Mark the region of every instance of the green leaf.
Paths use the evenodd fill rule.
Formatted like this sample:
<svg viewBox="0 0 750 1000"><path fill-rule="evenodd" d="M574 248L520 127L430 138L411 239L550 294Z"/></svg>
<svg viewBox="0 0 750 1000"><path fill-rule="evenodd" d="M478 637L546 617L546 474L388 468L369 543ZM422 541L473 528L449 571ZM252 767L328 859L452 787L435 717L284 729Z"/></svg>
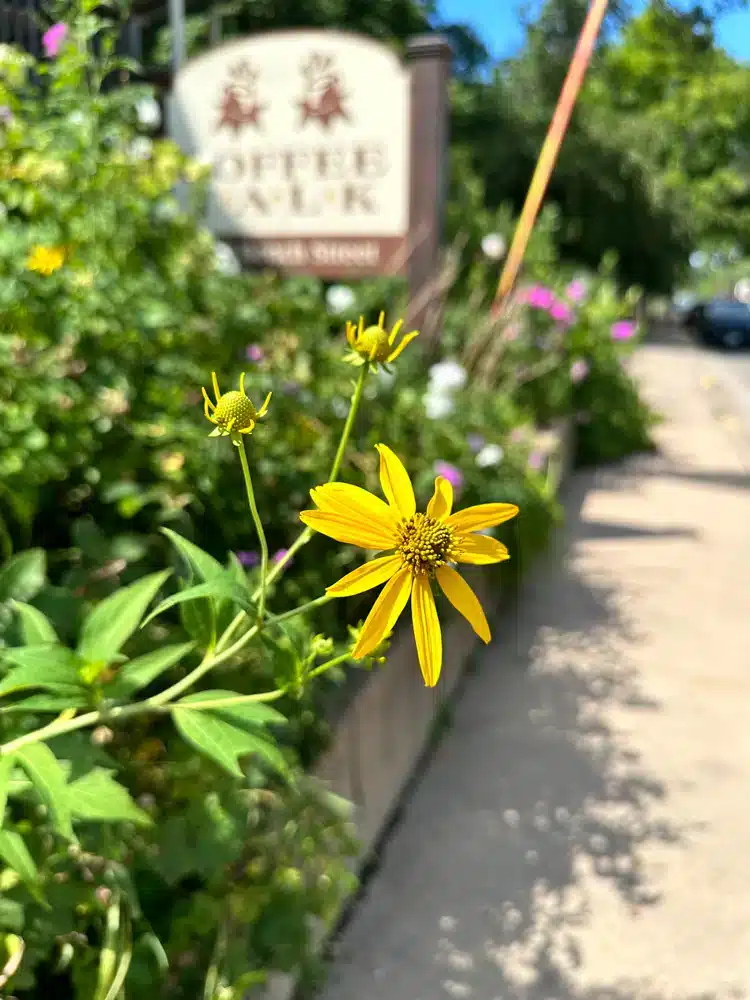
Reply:
<svg viewBox="0 0 750 1000"><path fill-rule="evenodd" d="M69 784L68 788L73 816L77 819L100 822L128 822L143 826L151 825L152 821L148 814L137 806L126 789L115 780L112 771L96 768Z"/></svg>
<svg viewBox="0 0 750 1000"><path fill-rule="evenodd" d="M243 773L238 763L239 759L251 754L257 755L274 770L284 774L288 773L288 764L275 742L248 731L245 722L223 712L192 709L182 700L173 707L172 712L176 727L185 740L233 776L242 777Z"/></svg>
<svg viewBox="0 0 750 1000"><path fill-rule="evenodd" d="M60 763L46 744L37 743L22 747L15 752L15 760L24 770L34 786L40 798L49 811L50 817L55 827L62 835L71 840L76 840L72 825L68 790L65 774Z"/></svg>
<svg viewBox="0 0 750 1000"><path fill-rule="evenodd" d="M222 575L211 580L185 589L163 600L157 606L143 622L144 626L154 618L170 608L187 601L209 598L216 598L228 600L245 610L250 610L252 606L248 596L244 589L234 581L228 573L222 569Z"/></svg>
<svg viewBox="0 0 750 1000"><path fill-rule="evenodd" d="M85 689L81 682L79 671L81 664L79 657L72 651L60 645L52 644L6 649L2 658L15 666L0 683L0 696L15 692L37 688L73 696Z"/></svg>
<svg viewBox="0 0 750 1000"><path fill-rule="evenodd" d="M104 689L106 697L121 700L127 698L137 691L147 686L162 673L177 663L186 655L196 647L194 641L164 647L129 661L121 667L116 676Z"/></svg>
<svg viewBox="0 0 750 1000"><path fill-rule="evenodd" d="M39 890L38 883L38 872L37 867L23 839L16 832L8 830L0 830L0 856L10 868L17 873L25 884L37 895Z"/></svg>
<svg viewBox="0 0 750 1000"><path fill-rule="evenodd" d="M286 717L280 712L266 703L259 701L249 701L210 709L211 713L226 716L228 720L247 728L258 728L268 725L285 725L287 721ZM202 691L185 696L175 705L182 706L193 706L238 699L237 692L226 690L216 689Z"/></svg>
<svg viewBox="0 0 750 1000"><path fill-rule="evenodd" d="M41 590L45 583L46 571L46 555L44 549L31 549L14 555L0 570L0 602L11 598L17 601L29 601Z"/></svg>
<svg viewBox="0 0 750 1000"><path fill-rule="evenodd" d="M8 795L8 789L11 773L15 765L15 761L12 755L0 756L0 829L3 825Z"/></svg>
<svg viewBox="0 0 750 1000"><path fill-rule="evenodd" d="M208 599L200 599L193 601L181 603L179 607L180 621L187 634L198 642L202 649L207 648L215 638L216 630L212 601Z"/></svg>
<svg viewBox="0 0 750 1000"><path fill-rule="evenodd" d="M97 605L84 621L78 648L79 655L90 663L104 662L109 663L127 640L138 627L148 606L171 573L166 570L149 575L118 591Z"/></svg>
<svg viewBox="0 0 750 1000"><path fill-rule="evenodd" d="M29 646L46 643L58 643L58 637L52 624L46 616L34 606L18 601L13 601L13 608L18 614L20 621L22 634L25 645Z"/></svg>
<svg viewBox="0 0 750 1000"><path fill-rule="evenodd" d="M202 581L207 582L221 575L225 572L220 562L197 546L169 528L161 528L162 532L172 543L177 549L189 567Z"/></svg>
<svg viewBox="0 0 750 1000"><path fill-rule="evenodd" d="M91 706L88 689L71 689L65 693L49 694L35 694L21 700L4 705L0 705L0 713L25 712L47 712L58 713L70 708L86 708Z"/></svg>

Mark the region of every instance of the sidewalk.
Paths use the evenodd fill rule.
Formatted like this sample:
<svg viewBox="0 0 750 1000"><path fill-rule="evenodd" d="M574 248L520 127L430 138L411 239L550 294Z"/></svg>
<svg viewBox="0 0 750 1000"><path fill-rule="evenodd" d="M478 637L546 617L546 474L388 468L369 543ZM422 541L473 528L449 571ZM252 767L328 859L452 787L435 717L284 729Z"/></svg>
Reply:
<svg viewBox="0 0 750 1000"><path fill-rule="evenodd" d="M669 419L657 432L662 454L633 461L623 468L576 475L567 490L568 521L560 557L539 568L514 619L502 624L476 675L468 680L448 730L382 856L382 864L337 944L325 1000L750 1000L750 446L735 422L717 419L711 391L701 386L706 362L694 347L677 345L644 347L635 362L647 394Z"/></svg>

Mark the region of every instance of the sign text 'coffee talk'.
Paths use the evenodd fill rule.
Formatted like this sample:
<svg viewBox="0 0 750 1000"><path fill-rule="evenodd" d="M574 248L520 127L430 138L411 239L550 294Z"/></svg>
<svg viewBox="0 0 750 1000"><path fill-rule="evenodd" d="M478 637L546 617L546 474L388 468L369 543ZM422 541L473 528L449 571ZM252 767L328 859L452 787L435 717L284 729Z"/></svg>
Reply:
<svg viewBox="0 0 750 1000"><path fill-rule="evenodd" d="M392 273L403 266L409 218L409 77L395 56L385 47L366 38L332 32L303 31L255 36L222 46L188 63L176 78L170 109L170 134L190 153L213 167L207 222L218 237L236 245L246 266L275 266L289 271L334 276Z"/></svg>

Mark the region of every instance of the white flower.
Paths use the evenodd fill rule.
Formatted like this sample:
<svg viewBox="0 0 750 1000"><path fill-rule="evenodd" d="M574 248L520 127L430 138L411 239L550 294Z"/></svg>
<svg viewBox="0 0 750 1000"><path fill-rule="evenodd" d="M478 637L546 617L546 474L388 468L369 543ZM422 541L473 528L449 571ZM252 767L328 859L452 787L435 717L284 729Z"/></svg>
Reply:
<svg viewBox="0 0 750 1000"><path fill-rule="evenodd" d="M326 303L330 311L337 314L345 312L352 308L356 300L355 292L349 287L344 285L333 285L326 291Z"/></svg>
<svg viewBox="0 0 750 1000"><path fill-rule="evenodd" d="M434 420L441 419L450 415L455 409L455 404L450 396L442 392L430 391L423 398L426 415L429 419Z"/></svg>
<svg viewBox="0 0 750 1000"><path fill-rule="evenodd" d="M482 238L481 245L481 249L485 256L493 260L498 260L505 256L506 250L506 242L502 235L498 233L489 233Z"/></svg>
<svg viewBox="0 0 750 1000"><path fill-rule="evenodd" d="M179 213L179 204L176 199L167 197L162 199L156 203L153 210L155 218L159 221L167 222L173 220Z"/></svg>
<svg viewBox="0 0 750 1000"><path fill-rule="evenodd" d="M429 376L431 389L438 393L443 393L461 389L466 383L468 375L465 369L457 361L447 360L432 366L429 370Z"/></svg>
<svg viewBox="0 0 750 1000"><path fill-rule="evenodd" d="M222 274L230 276L238 275L241 270L241 265L231 246L222 242L215 243L215 261L216 267Z"/></svg>
<svg viewBox="0 0 750 1000"><path fill-rule="evenodd" d="M157 101L151 97L147 97L138 101L135 108L138 120L141 125L146 128L155 129L160 126L162 119L161 109Z"/></svg>
<svg viewBox="0 0 750 1000"><path fill-rule="evenodd" d="M475 460L477 465L481 468L485 468L497 465L501 462L504 456L504 451L502 447L496 444L487 444L477 454Z"/></svg>
<svg viewBox="0 0 750 1000"><path fill-rule="evenodd" d="M132 159L141 161L149 159L152 153L153 145L152 140L144 136L137 136L130 145L129 150L129 154Z"/></svg>
<svg viewBox="0 0 750 1000"><path fill-rule="evenodd" d="M70 124L75 126L83 124L85 122L86 118L85 114L80 110L76 110L68 116L68 121Z"/></svg>

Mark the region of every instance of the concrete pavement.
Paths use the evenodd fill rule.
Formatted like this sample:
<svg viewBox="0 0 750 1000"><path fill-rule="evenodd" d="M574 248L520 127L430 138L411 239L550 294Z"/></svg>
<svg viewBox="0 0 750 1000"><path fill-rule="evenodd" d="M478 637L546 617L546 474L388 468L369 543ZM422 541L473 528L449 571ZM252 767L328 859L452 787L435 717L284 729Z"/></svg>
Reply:
<svg viewBox="0 0 750 1000"><path fill-rule="evenodd" d="M660 455L632 460L621 468L577 474L567 488L568 521L558 553L537 570L516 613L505 617L475 676L469 679L446 733L382 856L382 865L336 945L325 1000L750 1000L750 441L728 403L706 382L705 357L693 346L678 343L643 347L635 363L647 394L669 419L658 431Z"/></svg>

